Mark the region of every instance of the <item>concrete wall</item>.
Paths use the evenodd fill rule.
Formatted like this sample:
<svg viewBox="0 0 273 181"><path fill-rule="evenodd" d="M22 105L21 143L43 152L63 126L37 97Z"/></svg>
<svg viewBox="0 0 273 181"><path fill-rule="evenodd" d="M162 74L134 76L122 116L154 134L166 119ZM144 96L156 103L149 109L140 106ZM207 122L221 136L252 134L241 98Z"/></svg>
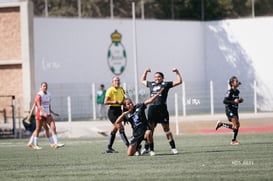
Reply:
<svg viewBox="0 0 273 181"><path fill-rule="evenodd" d="M31 100L31 90L33 90L32 86L34 81L32 74L34 70L33 65L33 54L30 34L32 34L32 8L31 3L26 2L22 2L0 3L0 109L6 108L8 110L7 114L11 117L11 97L6 97L11 95L15 96L16 101L16 105L21 107L21 116L26 111L28 111ZM18 109L17 112L16 117L18 114Z"/></svg>
<svg viewBox="0 0 273 181"><path fill-rule="evenodd" d="M131 20L109 20L75 19L67 19L35 18L35 55L37 82L38 83L46 79L53 83L62 82L62 83L83 82L111 81L113 75L108 66L107 59L107 55L108 49L112 42L110 35L116 30L122 34L122 41L127 53L127 63L125 71L121 76L122 81L127 82L133 82L134 72L132 33L132 24ZM139 75L143 72L145 68L149 67L154 71L161 71L166 73L166 78L172 79L175 78L171 71L172 67L178 67L186 78L193 80L202 80L205 74L204 63L200 63L203 58L203 48L202 24L199 22L179 22L157 21L137 21L137 55ZM193 77L191 73L193 69L196 71Z"/></svg>

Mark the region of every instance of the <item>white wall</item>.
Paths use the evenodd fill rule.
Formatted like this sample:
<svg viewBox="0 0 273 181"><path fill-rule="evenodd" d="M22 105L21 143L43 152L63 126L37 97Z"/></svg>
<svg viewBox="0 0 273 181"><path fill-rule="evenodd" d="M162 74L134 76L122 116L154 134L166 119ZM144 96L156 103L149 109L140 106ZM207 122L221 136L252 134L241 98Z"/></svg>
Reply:
<svg viewBox="0 0 273 181"><path fill-rule="evenodd" d="M122 42L127 52L127 66L125 72L120 76L123 82L134 82L134 70L132 46L132 22L129 20L104 20L82 19L64 19L42 18L34 18L35 36L36 83L38 84L46 79L50 82L55 83L88 82L107 81L111 82L112 73L109 69L107 62L107 52L111 42L110 34L117 29L122 35ZM137 21L136 29L137 33L137 55L139 75L143 72L145 68L150 67L154 73L156 71L161 71L166 74L166 78L173 79L175 78L171 71L172 67L176 67L180 69L184 77L191 80L203 80L204 74L204 64L202 63L203 56L201 23L197 22L180 22L158 21ZM192 70L196 70L193 77Z"/></svg>
<svg viewBox="0 0 273 181"><path fill-rule="evenodd" d="M272 110L272 72L269 65L273 57L273 52L271 49L273 46L273 18L230 20L207 22L175 21L137 20L136 24L138 73L139 78L145 68L150 67L153 71L148 77L150 80L155 71L161 71L165 73L166 80L171 80L175 79L174 73L171 71L172 67L177 67L181 72L185 82L201 82L213 80L215 83L215 90L219 89L224 92L226 88L226 81L233 75L237 75L242 82L252 82L256 78L259 87L258 91L263 100L258 107L264 110ZM34 25L35 56L36 78L37 88L42 80L51 83L103 83L107 82L110 84L113 75L109 68L107 62L107 53L111 40L110 36L113 31L117 29L122 35L122 42L127 52L127 66L124 73L120 76L122 81L134 86L134 73L132 35L132 20L109 20L87 19L43 18L34 18ZM138 86L142 89L147 89L142 86Z"/></svg>
<svg viewBox="0 0 273 181"><path fill-rule="evenodd" d="M256 19L252 19L230 20L210 22L206 23L205 33L206 49L206 74L209 80L213 80L217 83L225 81L232 75L238 76L245 85L251 81L256 80L258 88L257 90L258 96L263 100L259 102L258 107L262 110L273 110L273 98L272 69L271 67L272 63L270 63L273 59L273 53L272 49L273 45L273 18L258 18Z"/></svg>

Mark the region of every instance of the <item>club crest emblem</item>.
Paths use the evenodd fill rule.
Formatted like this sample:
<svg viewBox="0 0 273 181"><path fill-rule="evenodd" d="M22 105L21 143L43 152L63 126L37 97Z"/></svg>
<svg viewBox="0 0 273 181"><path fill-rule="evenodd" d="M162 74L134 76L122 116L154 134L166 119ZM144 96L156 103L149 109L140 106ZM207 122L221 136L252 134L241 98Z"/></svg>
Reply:
<svg viewBox="0 0 273 181"><path fill-rule="evenodd" d="M113 74L117 75L121 75L124 71L126 66L127 60L126 50L121 42L122 35L121 37L121 35L116 29L111 35L112 42L108 50L108 64L110 69Z"/></svg>

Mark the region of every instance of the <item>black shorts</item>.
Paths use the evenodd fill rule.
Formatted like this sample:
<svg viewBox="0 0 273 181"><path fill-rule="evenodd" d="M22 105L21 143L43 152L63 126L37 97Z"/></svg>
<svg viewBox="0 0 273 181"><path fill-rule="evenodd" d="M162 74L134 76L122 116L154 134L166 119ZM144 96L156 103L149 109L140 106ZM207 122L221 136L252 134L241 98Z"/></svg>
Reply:
<svg viewBox="0 0 273 181"><path fill-rule="evenodd" d="M151 105L150 107L149 105L148 112L148 119L149 123L153 123L157 124L158 123L165 124L169 124L169 113L167 109L167 106L163 105Z"/></svg>
<svg viewBox="0 0 273 181"><path fill-rule="evenodd" d="M146 128L148 127L142 126L138 127L133 129L133 135L130 140L130 145L133 145L140 144L142 140L143 141L144 140L144 136L147 129Z"/></svg>
<svg viewBox="0 0 273 181"><path fill-rule="evenodd" d="M226 113L226 115L229 121L231 121L232 118L235 117L239 118L238 114L238 110L236 109L231 109L227 107L225 111Z"/></svg>
<svg viewBox="0 0 273 181"><path fill-rule="evenodd" d="M118 117L122 114L122 110L121 107L117 106L119 107L110 106L108 110L108 117L112 124L114 124Z"/></svg>

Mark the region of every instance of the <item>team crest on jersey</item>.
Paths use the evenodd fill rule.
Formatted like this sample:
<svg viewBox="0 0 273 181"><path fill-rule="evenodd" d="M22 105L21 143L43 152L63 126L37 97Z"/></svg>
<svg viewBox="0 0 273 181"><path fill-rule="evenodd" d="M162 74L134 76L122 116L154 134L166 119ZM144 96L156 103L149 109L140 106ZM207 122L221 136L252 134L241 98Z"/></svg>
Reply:
<svg viewBox="0 0 273 181"><path fill-rule="evenodd" d="M108 65L112 73L116 75L120 75L124 72L126 65L127 61L127 57L125 48L121 42L121 35L116 29L111 35L112 42L109 47L108 52Z"/></svg>
<svg viewBox="0 0 273 181"><path fill-rule="evenodd" d="M161 88L161 86L159 85L153 87L153 92L158 92Z"/></svg>

